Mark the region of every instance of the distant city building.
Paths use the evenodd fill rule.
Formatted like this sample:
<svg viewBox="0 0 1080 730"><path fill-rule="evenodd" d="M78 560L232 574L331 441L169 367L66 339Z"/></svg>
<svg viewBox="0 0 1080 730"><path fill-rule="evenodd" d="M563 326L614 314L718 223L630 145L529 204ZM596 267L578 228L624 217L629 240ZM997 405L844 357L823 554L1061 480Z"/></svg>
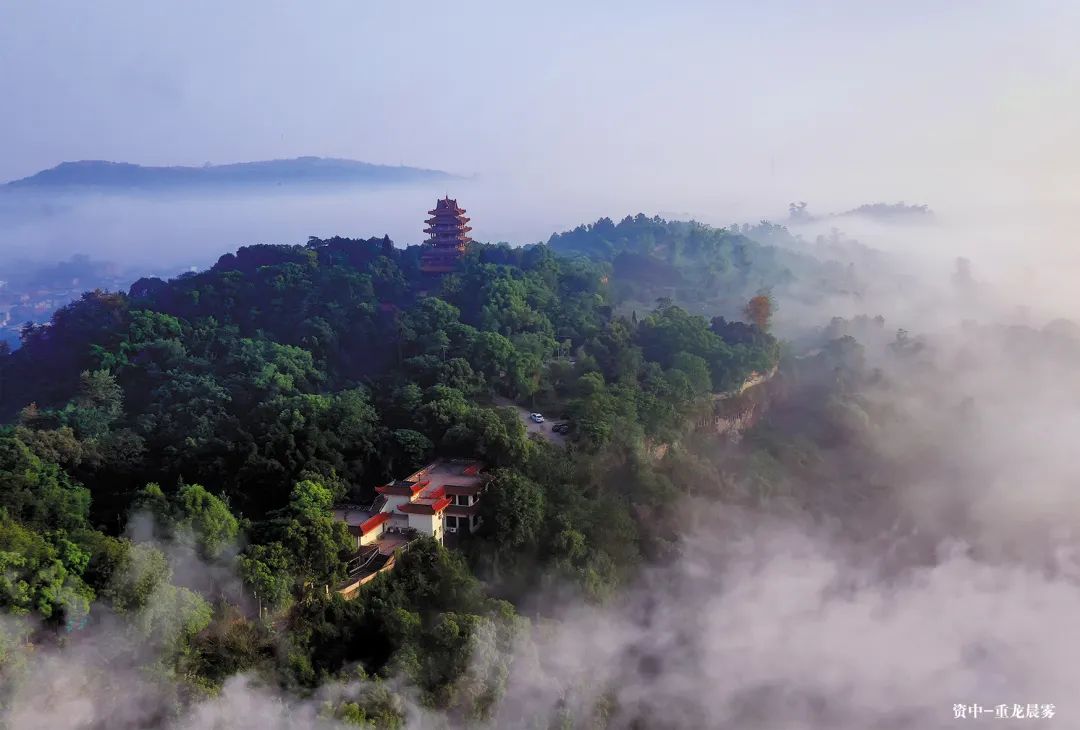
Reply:
<svg viewBox="0 0 1080 730"><path fill-rule="evenodd" d="M437 200L436 208L427 212L432 216L424 222L429 226L423 230L429 235L421 256L421 270L427 273L438 274L447 273L455 270L472 240L467 234L473 229L467 225L470 219L464 215L466 211L448 197Z"/></svg>

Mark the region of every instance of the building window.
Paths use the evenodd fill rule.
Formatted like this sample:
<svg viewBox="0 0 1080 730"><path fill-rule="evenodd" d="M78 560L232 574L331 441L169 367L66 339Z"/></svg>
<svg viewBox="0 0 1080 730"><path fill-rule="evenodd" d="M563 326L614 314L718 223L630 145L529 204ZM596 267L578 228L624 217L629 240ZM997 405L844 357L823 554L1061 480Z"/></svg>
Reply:
<svg viewBox="0 0 1080 730"><path fill-rule="evenodd" d="M457 529L458 525L458 518L455 516L446 516L445 520L446 522L446 527L452 529Z"/></svg>
<svg viewBox="0 0 1080 730"><path fill-rule="evenodd" d="M469 495L456 495L456 506L469 506Z"/></svg>

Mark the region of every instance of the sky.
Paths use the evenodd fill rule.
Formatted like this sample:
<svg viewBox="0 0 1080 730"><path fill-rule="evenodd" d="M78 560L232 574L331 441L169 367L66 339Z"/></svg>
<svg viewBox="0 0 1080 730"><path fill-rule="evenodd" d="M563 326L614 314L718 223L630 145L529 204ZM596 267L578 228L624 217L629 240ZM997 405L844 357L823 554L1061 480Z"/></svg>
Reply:
<svg viewBox="0 0 1080 730"><path fill-rule="evenodd" d="M950 266L955 255L974 259L979 272L1012 279L1019 291L1036 287L1070 316L1080 316L1071 273L1080 267L1080 248L1071 243L1080 215L1080 3L1072 2L760 2L494 2L256 1L0 0L0 181L26 176L68 160L101 159L152 165L196 165L312 155L435 168L471 177L468 183L420 186L404 192L262 200L159 201L107 199L0 212L0 248L12 259L56 260L76 253L168 268L209 265L223 252L250 243L302 243L309 235L390 236L401 246L421 242L423 213L435 197L451 193L469 210L476 240L526 244L589 221L641 212L718 224L785 218L790 201L807 201L812 214L844 211L870 202L926 203L941 225L931 235L850 230L871 246L935 257L932 267Z"/></svg>
<svg viewBox="0 0 1080 730"><path fill-rule="evenodd" d="M1080 62L1080 5L1066 2L662 2L398 2L136 1L6 0L0 5L0 92L7 113L0 115L0 179L16 179L65 160L106 159L149 164L196 164L313 155L430 167L510 181L523 192L536 186L563 187L568 193L698 206L721 202L733 205L812 198L824 206L849 206L870 199L923 201L964 186L1005 201L1015 195L1055 195L1077 183Z"/></svg>
<svg viewBox="0 0 1080 730"><path fill-rule="evenodd" d="M1057 314L1080 321L1078 221L1080 186L1080 2L1070 1L742 2L551 0L536 3L480 2L201 0L0 0L0 181L22 177L66 160L105 159L148 164L200 164L313 155L436 168L477 177L459 190L480 240L532 241L586 220L641 211L694 215L720 224L785 213L788 201L805 200L819 213L877 201L927 203L940 214L934 229L850 230L877 246L941 254L935 276L947 284L953 255L972 256L977 277L997 276L1004 309L1021 300L1041 307L1037 327ZM544 652L589 676L618 679L624 699L670 708L729 709L743 685L776 683L881 709L904 706L929 718L957 701L1066 702L1075 686L1076 613L1080 608L1080 507L1075 493L1078 383L1073 359L1055 360L1053 349L1016 356L985 332L945 331L935 367L902 376L899 390L868 395L906 415L875 433L878 448L909 468L896 497L927 539L959 538L981 550L908 567L897 583L862 581L837 592L833 576L861 578L863 545L856 560L827 539L749 521L740 528L765 539L768 561L733 550L725 524L700 509L695 549L657 589L630 593L622 610L569 616ZM0 274L10 251L83 252L112 257L139 246L146 262L209 262L240 243L305 241L306 235L392 235L398 242L417 242L433 189L366 196L191 202L105 200L0 229ZM634 613L655 604L658 636L696 639L686 658L672 640L664 682L634 674L643 635ZM84 681L86 663L39 661L41 682L53 681L59 700L83 699L58 680ZM1004 691L968 653L982 642L1004 663ZM935 302L910 289L903 307L882 305L891 338L897 309L932 309ZM512 678L510 698L529 692L563 691L529 676ZM41 702L34 682L26 710L36 725L42 706L70 714L70 704ZM853 715L828 728L866 728L867 717ZM237 702L251 726L277 727ZM959 503L964 520L941 525ZM823 324L836 310L811 313Z"/></svg>

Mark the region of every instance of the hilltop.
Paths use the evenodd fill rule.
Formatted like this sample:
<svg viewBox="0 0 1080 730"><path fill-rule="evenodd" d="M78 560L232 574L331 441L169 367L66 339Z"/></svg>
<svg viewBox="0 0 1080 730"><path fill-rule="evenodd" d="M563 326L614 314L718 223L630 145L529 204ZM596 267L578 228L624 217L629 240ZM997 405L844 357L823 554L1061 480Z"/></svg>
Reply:
<svg viewBox="0 0 1080 730"><path fill-rule="evenodd" d="M308 692L355 671L402 680L434 711L491 716L510 671L537 585L599 605L633 583L643 566L663 564L679 554L683 497L726 490L715 402L777 367L781 345L768 331L767 315L746 323L692 313L673 301L694 291L693 283L674 285L674 298L647 276L648 264L666 262L674 279L704 268L735 298L807 275L797 262L738 234L640 216L600 221L528 247L472 242L452 270L435 277L423 270L423 246L396 247L389 238L311 238L302 245L249 245L223 255L208 270L136 281L127 293L95 291L56 311L49 322L21 328L21 348L0 354L0 547L15 590L0 589L0 608L38 618L34 647L116 617L150 636L166 636L152 600L176 607L182 625L162 639L161 661L183 692L222 687L230 676L247 672ZM463 459L483 467L482 484L428 484L415 506L437 513L449 507L446 488L478 490L453 496L470 521L449 546L436 519L426 535L412 534L392 566L361 587L354 578L367 559L348 519L426 465ZM169 551L177 545L234 585L188 582L161 547L129 537L135 520L143 520ZM480 640L489 641L498 666L477 682L483 693L454 693ZM559 443L529 436L521 410L544 412L567 427ZM768 494L778 484L779 454L762 454L745 472ZM391 693L389 715L405 717ZM340 701L326 712L353 712ZM720 297L694 303L705 310Z"/></svg>
<svg viewBox="0 0 1080 730"><path fill-rule="evenodd" d="M310 157L201 166L144 166L130 163L95 160L64 162L54 167L6 184L1 187L10 190L74 189L136 190L157 189L193 189L224 186L249 187L301 186L318 184L401 183L455 179L454 175L442 171L411 167L381 165L345 159Z"/></svg>

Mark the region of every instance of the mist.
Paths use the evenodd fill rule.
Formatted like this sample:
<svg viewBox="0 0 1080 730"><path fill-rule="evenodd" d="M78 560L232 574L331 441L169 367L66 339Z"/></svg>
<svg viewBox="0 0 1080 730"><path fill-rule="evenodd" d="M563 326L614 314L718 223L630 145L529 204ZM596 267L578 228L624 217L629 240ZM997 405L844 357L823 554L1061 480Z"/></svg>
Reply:
<svg viewBox="0 0 1080 730"><path fill-rule="evenodd" d="M792 200L806 200L818 211L846 210L868 202L905 200L925 203L975 236L948 235L952 250L1006 248L1014 271L1033 246L1049 258L1066 253L1080 159L1073 134L1080 112L1072 92L1079 77L1075 7L1049 2L942 8L934 2L872 11L858 2L838 2L829 14L786 1L754 6L691 2L664 9L645 3L547 3L543 8L509 9L487 1L448 9L441 3L367 7L339 1L303 9L238 2L227 10L203 1L151 10L124 0L92 5L52 0L0 7L0 96L14 112L0 120L0 138L6 141L0 180L16 179L66 160L105 159L143 164L199 164L317 155L440 169L479 180L454 190L360 191L261 200L228 198L197 201L97 199L22 204L0 218L0 248L24 255L105 257L196 266L252 242L302 242L309 235L389 235L403 245L421 240L421 222L434 197L449 193L470 210L477 240L528 243L601 216L678 211L716 224L782 218ZM1025 223L1055 221L1053 235L1021 235Z"/></svg>
<svg viewBox="0 0 1080 730"><path fill-rule="evenodd" d="M612 602L599 606L539 592L533 600L552 608L520 638L503 698L488 722L458 722L434 715L413 699L411 688L391 680L408 728L589 726L600 718L611 728L761 728L795 730L929 729L962 727L953 706L982 705L988 722L998 705L1051 706L1060 725L1075 712L1075 671L1080 645L1072 625L1080 605L1080 505L1074 488L1080 475L1070 448L1077 435L1075 404L1080 396L1080 340L1075 329L964 324L916 336L921 346L898 356L887 322L878 334L856 330L867 362L854 404L875 424L852 443L823 454L823 467L788 479L784 498L754 504L731 492L731 475L721 475L686 500L678 555L649 567ZM6 716L16 730L44 727L339 727L325 712L334 702L384 690L367 679L326 685L311 697L285 691L255 676L233 676L215 695L180 699L168 677L147 678L142 667L155 650L134 642L116 622L104 621L60 649L38 649L12 675L23 689L13 694ZM179 585L230 584L226 562L205 564L182 542L156 545L168 555ZM472 647L473 671L483 677L490 652L481 634ZM128 531L137 541L156 540L145 519L135 518ZM997 720L1007 728L1031 720Z"/></svg>
<svg viewBox="0 0 1080 730"><path fill-rule="evenodd" d="M222 254L244 245L389 235L398 247L421 243L424 217L436 199L448 194L468 210L475 240L526 245L598 218L642 213L724 226L768 220L789 226L797 251L854 265L863 289L811 302L778 292L775 334L794 344L778 380L792 403L822 384L807 372L844 333L857 339L864 364L836 409L866 429L784 483L784 495L767 504L744 497L736 475L713 469L701 495L686 500L677 551L602 606L537 591L528 604L557 606L523 633L502 698L486 724L451 721L422 707L413 688L390 676L409 728L590 726L788 730L933 730L965 726L953 706L1055 705L1059 727L1076 727L1080 599L1080 468L1073 454L1080 431L1079 293L1080 125L1080 16L1070 3L903 4L888 9L843 1L821 9L794 2L653 4L552 2L526 11L491 2L322 5L81 3L52 0L0 6L0 127L0 180L16 179L66 160L101 159L168 165L322 155L441 169L464 177L440 184L207 194L0 193L0 281L19 263L51 263L78 255L117 262L134 278L210 267ZM178 678L146 672L162 658L111 616L68 642L24 652L29 625L4 616L0 646L5 661L3 721L12 728L336 727L325 705L382 689L368 678L304 693L243 674L200 696L180 696ZM248 601L229 563L202 563L184 546L161 544L179 584ZM930 206L934 218L904 223L833 213L902 200ZM788 220L792 201L807 201L816 221ZM471 661L482 674L487 646L477 643ZM735 448L719 440L702 448L713 457ZM960 257L970 265L970 280L956 278ZM135 523L134 540L159 543ZM833 383L841 368L819 361ZM897 346L900 328L918 346Z"/></svg>
<svg viewBox="0 0 1080 730"><path fill-rule="evenodd" d="M825 465L812 477L793 475L783 494L755 507L740 506L738 499L692 501L683 507L689 525L678 561L655 567L612 609L569 608L536 651L540 668L522 672L503 705L506 727L543 711L585 725L600 714L614 727L789 728L793 730L960 727L974 718L955 716L953 707L977 704L1006 727L1011 716L995 717L997 706L1054 704L1059 721L1071 727L1076 695L1073 618L1080 605L1080 512L1075 488L1080 476L1068 446L1076 439L1079 341L1072 329L955 324L899 358L889 350L890 332L853 331L865 345L866 365L876 373L847 407L873 424L858 442L824 455Z"/></svg>

